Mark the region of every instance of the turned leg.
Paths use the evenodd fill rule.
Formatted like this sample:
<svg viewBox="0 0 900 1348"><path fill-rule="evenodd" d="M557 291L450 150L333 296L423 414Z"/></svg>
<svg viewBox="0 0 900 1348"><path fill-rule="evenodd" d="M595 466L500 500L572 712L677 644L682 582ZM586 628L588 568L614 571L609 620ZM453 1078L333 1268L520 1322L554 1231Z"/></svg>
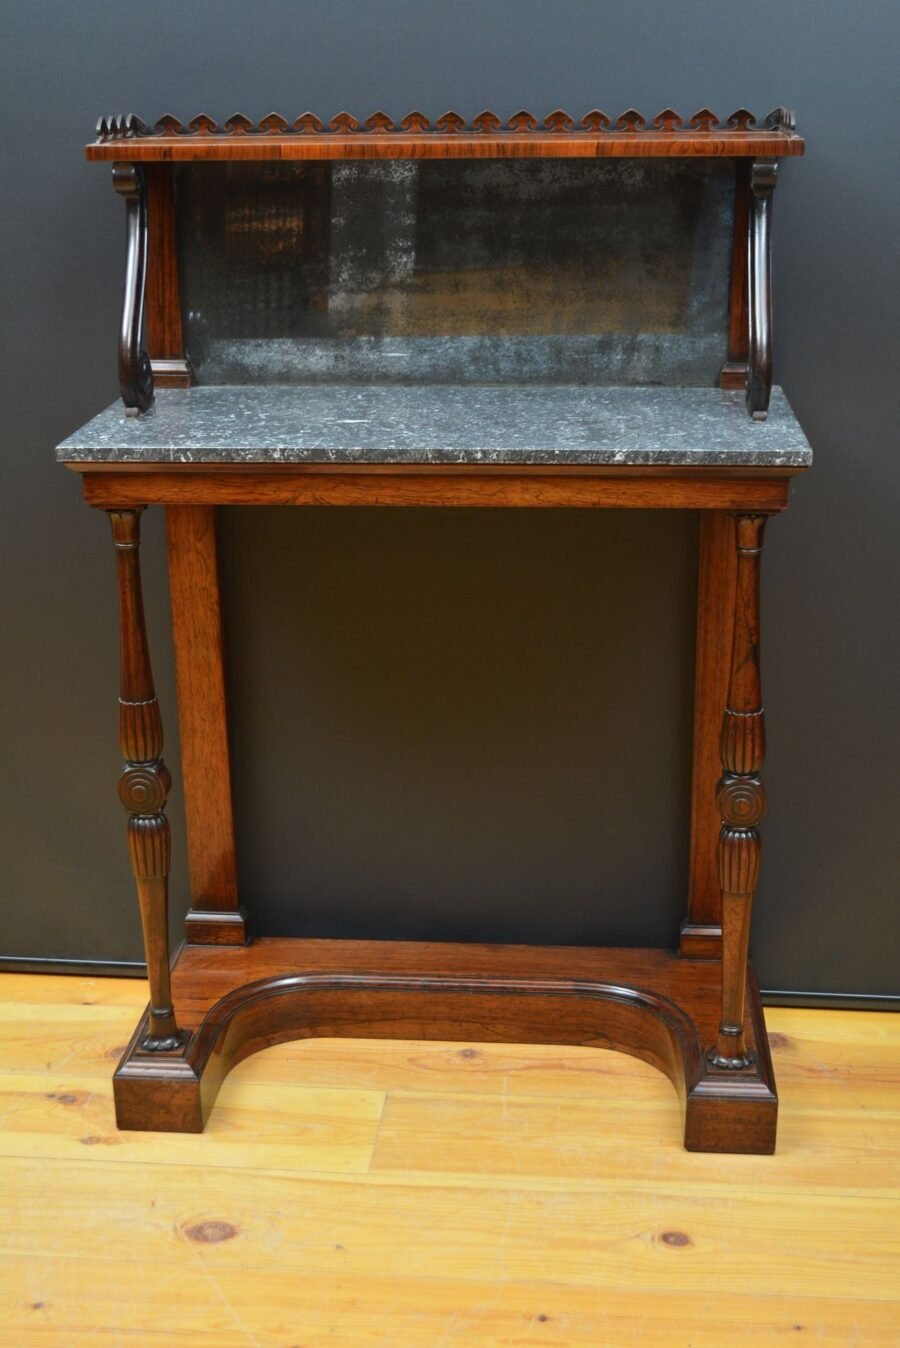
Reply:
<svg viewBox="0 0 900 1348"><path fill-rule="evenodd" d="M709 1059L716 1067L738 1069L750 1064L744 1033L746 975L752 902L758 876L761 842L757 826L765 810L765 792L759 776L765 752L764 712L762 707L759 660L759 577L765 515L736 515L737 575L728 695L721 735L722 776L719 783L717 797L722 824L718 848L719 881L722 893L722 1007L717 1043L709 1052Z"/></svg>
<svg viewBox="0 0 900 1348"><path fill-rule="evenodd" d="M170 830L164 811L171 778L161 757L163 742L161 720L152 677L143 610L139 555L141 509L109 510L117 561L120 622L121 677L119 736L125 764L119 784L119 796L128 813L128 839L131 863L136 882L150 989L149 1032L142 1042L142 1048L151 1051L178 1049L185 1040L176 1023L171 994L168 931L168 876L170 860Z"/></svg>

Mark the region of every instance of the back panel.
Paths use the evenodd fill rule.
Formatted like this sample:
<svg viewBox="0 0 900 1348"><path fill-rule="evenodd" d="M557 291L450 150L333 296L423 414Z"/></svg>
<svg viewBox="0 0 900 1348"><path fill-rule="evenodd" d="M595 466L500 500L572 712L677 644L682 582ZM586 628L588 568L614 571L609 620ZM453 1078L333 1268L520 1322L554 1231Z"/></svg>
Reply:
<svg viewBox="0 0 900 1348"><path fill-rule="evenodd" d="M728 160L520 160L189 164L175 168L186 349L197 383L416 382L564 382L715 385L725 356L735 171Z"/></svg>

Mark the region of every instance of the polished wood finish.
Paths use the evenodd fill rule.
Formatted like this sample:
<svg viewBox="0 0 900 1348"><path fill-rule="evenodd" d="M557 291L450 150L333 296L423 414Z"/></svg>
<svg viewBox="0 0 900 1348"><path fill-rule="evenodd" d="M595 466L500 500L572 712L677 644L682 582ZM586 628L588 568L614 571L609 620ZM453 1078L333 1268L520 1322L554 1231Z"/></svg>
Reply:
<svg viewBox="0 0 900 1348"><path fill-rule="evenodd" d="M756 987L752 974L744 1035L757 1054L754 1071L722 1074L709 1066L702 1050L714 1032L718 969L714 962L685 960L662 951L269 939L256 941L244 949L185 947L176 964L172 979L182 1021L192 1034L183 1056L164 1061L142 1049L143 1021L116 1072L115 1091L118 1127L201 1132L225 1074L245 1057L275 1042L313 1036L429 1039L581 1044L615 1048L646 1060L668 1075L685 1101L685 1145L688 1150L758 1152L774 1151L777 1099Z"/></svg>
<svg viewBox="0 0 900 1348"><path fill-rule="evenodd" d="M288 466L138 465L70 462L67 466L83 475L85 501L98 508L146 502L149 491L155 503L171 506L259 504L325 506L605 507L610 508L755 509L775 512L787 507L791 478L798 469L737 470L733 475L728 469L583 468L399 465L292 465Z"/></svg>
<svg viewBox="0 0 900 1348"><path fill-rule="evenodd" d="M765 515L739 515L735 517L736 575L733 631L728 695L721 733L722 774L716 795L722 824L718 851L719 881L722 894L722 1012L716 1045L710 1051L710 1062L722 1069L745 1069L753 1063L753 1049L747 1044L744 1028L745 983L752 904L758 878L761 848L758 824L765 812L765 793L759 776L765 752L765 729L759 667L759 583Z"/></svg>
<svg viewBox="0 0 900 1348"><path fill-rule="evenodd" d="M269 114L257 127L240 113L228 119L220 130L213 118L201 113L185 127L172 115L161 118L151 134L138 117L100 118L97 140L84 148L87 160L98 161L127 157L135 161L271 160L425 158L656 157L799 155L804 152L804 140L795 134L792 113L777 108L758 129L752 114L741 108L722 124L711 110L703 108L684 124L678 113L668 108L650 122L632 108L614 120L599 110L591 110L577 122L561 109L550 113L539 126L537 118L523 109L506 122L488 109L468 122L456 112L447 112L432 124L421 112L410 113L397 124L380 111L362 123L348 112L337 113L327 125L313 113L304 113L291 125L277 113Z"/></svg>
<svg viewBox="0 0 900 1348"><path fill-rule="evenodd" d="M163 740L161 719L153 682L144 618L139 555L140 533L140 509L109 511L116 554L119 602L121 667L119 710L119 738L125 765L119 784L119 796L128 813L128 842L132 869L135 876L147 963L151 1002L140 1036L141 1050L151 1054L180 1048L184 1038L176 1023L170 984L168 929L168 876L170 865L170 831L164 808L172 779L162 759Z"/></svg>
<svg viewBox="0 0 900 1348"><path fill-rule="evenodd" d="M736 570L733 517L725 511L705 511L700 515L696 625L696 640L690 856L687 913L681 930L680 951L687 957L720 958L721 949L721 894L718 869L718 849L721 824L716 797L721 764L720 741L723 708L726 704L730 668Z"/></svg>
<svg viewBox="0 0 900 1348"><path fill-rule="evenodd" d="M742 107L722 122L706 107L685 121L669 107L650 121L631 108L614 120L596 108L577 121L559 109L542 121L523 109L506 121L487 109L468 122L456 112L448 112L434 122L415 111L396 124L381 111L362 122L347 112L337 113L327 125L311 112L303 114L292 124L275 112L255 124L241 113L228 118L222 127L203 113L186 127L171 115L161 117L152 131L135 115L99 119L96 141L84 150L89 160L113 160L114 182L127 199L129 240L120 360L120 379L126 408L140 413L151 406L154 375L162 386L189 386L191 378L183 347L175 223L173 162L415 158L628 157L726 157L735 165L736 183L727 355L719 381L724 388L746 388L748 412L759 421L767 416L772 378L769 220L778 157L803 154L805 142L796 135L793 112L777 107L759 127L753 114ZM151 220L147 316L152 367L140 345L146 269L148 200ZM318 192L320 209L327 209L326 193Z"/></svg>
<svg viewBox="0 0 900 1348"><path fill-rule="evenodd" d="M748 279L749 297L749 336L746 397L748 411L754 420L763 420L767 417L773 374L771 266L771 221L772 199L777 177L777 159L756 159L751 167L750 188L750 222Z"/></svg>
<svg viewBox="0 0 900 1348"><path fill-rule="evenodd" d="M173 170L168 165L149 163L143 169L147 199L148 231L148 255L145 300L147 347L155 384L159 387L189 387L190 377L184 351L177 249Z"/></svg>
<svg viewBox="0 0 900 1348"><path fill-rule="evenodd" d="M98 505L118 501L117 518L138 520L127 508L129 491L164 502L172 485L193 477L201 503L168 507L170 556L194 901L187 927L189 942L176 967L174 990L186 1039L182 1050L160 1054L148 1020L141 1023L116 1075L116 1097L120 1127L201 1130L223 1076L238 1060L268 1044L313 1033L333 1035L429 1035L611 1045L654 1062L678 1084L686 1099L685 1145L690 1149L766 1152L774 1148L777 1103L753 978L746 993L750 898L755 879L756 818L746 817L746 799L757 790L756 767L728 728L756 716L759 684L751 676L758 644L757 540L767 513L786 504L790 473L690 473L668 470L568 470L566 504L645 504L648 490L657 504L704 507L699 587L696 741L690 904L679 957L661 952L564 951L562 957L537 949L263 941L227 951L246 935L235 882L214 511L209 501L229 478L241 502L272 500L271 487L291 483L293 503L513 504L554 503L544 495L562 475L537 469L516 474L518 490L509 496L510 470L339 466L339 470L299 465L297 470L190 468L85 473L86 494ZM729 632L734 625L717 810L725 823L717 854L722 901L715 901L709 881L713 727L723 708L723 632ZM141 668L147 652L142 625L122 623L124 644ZM738 493L743 510L722 508L722 490Z"/></svg>
<svg viewBox="0 0 900 1348"><path fill-rule="evenodd" d="M113 166L113 185L126 204L126 267L119 341L118 358L120 392L128 415L136 415L149 409L153 402L153 377L143 338L148 239L146 191L142 169L136 164L117 162Z"/></svg>
<svg viewBox="0 0 900 1348"><path fill-rule="evenodd" d="M242 944L247 936L246 915L239 905L233 816L215 508L211 506L169 506L166 513L170 596L179 712L179 730L191 897L186 931L188 942Z"/></svg>
<svg viewBox="0 0 900 1348"><path fill-rule="evenodd" d="M758 671L758 560L764 518L785 508L795 468L538 465L69 463L81 475L87 503L109 511L118 550L122 641L122 786L148 960L151 1001L115 1074L116 1117L121 1130L202 1131L226 1073L265 1047L301 1038L407 1038L609 1047L647 1061L670 1078L683 1098L685 1148L710 1152L772 1152L778 1104L757 987L747 960L750 911L758 866L763 740ZM217 505L676 508L701 512L689 904L679 952L249 939L238 897L216 534ZM310 112L290 123L276 112L256 123L237 113L220 126L205 114L184 125L167 115L151 130L134 116L102 119L87 158L114 162L114 179L127 204L128 247L120 356L123 398L130 413L149 408L154 384L189 384L181 315L173 166L176 162L322 160L312 232L328 227L327 160L722 156L735 165L735 204L727 340L721 383L747 389L747 408L756 419L766 415L771 381L770 210L777 158L804 152L790 113L779 108L761 124L744 108L722 123L708 107L686 120L669 107L650 120L632 108L613 119L596 108L577 121L560 109L540 120L524 109L504 120L487 109L469 121L452 111L432 121L415 111L397 123L380 111L363 120L341 111L327 124ZM192 901L183 946L170 979L166 912L170 838L164 809L169 785L142 613L138 556L139 514L146 504L165 505ZM144 314L150 359L143 350Z"/></svg>
<svg viewBox="0 0 900 1348"><path fill-rule="evenodd" d="M746 388L749 347L749 299L748 288L751 162L738 159L735 163L735 191L731 273L729 295L728 336L727 359L720 374L720 386L727 389L742 389Z"/></svg>

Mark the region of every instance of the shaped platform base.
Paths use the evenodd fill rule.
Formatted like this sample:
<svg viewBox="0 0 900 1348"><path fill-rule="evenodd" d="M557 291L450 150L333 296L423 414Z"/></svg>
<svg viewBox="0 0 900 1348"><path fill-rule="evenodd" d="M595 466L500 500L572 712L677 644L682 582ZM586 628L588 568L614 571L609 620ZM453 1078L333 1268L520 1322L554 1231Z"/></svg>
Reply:
<svg viewBox="0 0 900 1348"><path fill-rule="evenodd" d="M676 1087L685 1109L685 1147L694 1151L772 1153L776 1143L777 1097L756 978L748 969L746 1030L752 1065L739 1071L718 1069L706 1062L706 1049L715 1042L719 1014L720 966L716 960L689 960L664 950L431 943L333 941L267 938L244 947L186 946L179 951L172 974L177 1021L191 1036L179 1051L149 1053L138 1046L146 1030L146 1013L114 1075L117 1124L121 1129L202 1132L225 1074L245 1057L276 1043L313 1036L580 1045L619 1050L645 1060L666 1074Z"/></svg>

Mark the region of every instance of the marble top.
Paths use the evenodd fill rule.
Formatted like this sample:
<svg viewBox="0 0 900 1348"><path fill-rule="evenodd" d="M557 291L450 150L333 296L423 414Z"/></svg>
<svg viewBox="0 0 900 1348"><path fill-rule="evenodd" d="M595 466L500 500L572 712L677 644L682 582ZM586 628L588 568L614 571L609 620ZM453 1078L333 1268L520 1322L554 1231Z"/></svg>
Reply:
<svg viewBox="0 0 900 1348"><path fill-rule="evenodd" d="M230 385L158 390L152 411L129 418L118 401L57 446L57 458L67 462L230 463L436 463L807 467L812 461L811 449L780 388L773 389L768 421L755 423L746 412L743 393L713 388L561 385Z"/></svg>

